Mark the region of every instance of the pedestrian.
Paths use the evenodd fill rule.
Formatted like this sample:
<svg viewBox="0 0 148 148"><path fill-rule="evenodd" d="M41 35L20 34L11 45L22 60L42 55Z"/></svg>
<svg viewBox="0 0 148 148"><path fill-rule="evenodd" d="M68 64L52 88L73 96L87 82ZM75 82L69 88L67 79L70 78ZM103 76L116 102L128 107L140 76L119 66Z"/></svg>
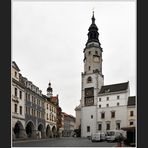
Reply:
<svg viewBox="0 0 148 148"><path fill-rule="evenodd" d="M122 134L120 132L120 135L116 137L117 145L117 147L122 147L123 145L124 138Z"/></svg>

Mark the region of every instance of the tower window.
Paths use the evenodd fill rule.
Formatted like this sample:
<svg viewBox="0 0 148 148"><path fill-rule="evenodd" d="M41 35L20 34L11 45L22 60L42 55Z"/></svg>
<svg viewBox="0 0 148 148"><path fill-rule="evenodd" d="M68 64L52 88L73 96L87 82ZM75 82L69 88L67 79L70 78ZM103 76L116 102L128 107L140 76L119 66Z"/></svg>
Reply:
<svg viewBox="0 0 148 148"><path fill-rule="evenodd" d="M88 53L90 56L91 52L91 51L89 51Z"/></svg>
<svg viewBox="0 0 148 148"><path fill-rule="evenodd" d="M120 97L121 96L117 96L118 101Z"/></svg>
<svg viewBox="0 0 148 148"><path fill-rule="evenodd" d="M99 105L99 108L101 108L101 105Z"/></svg>
<svg viewBox="0 0 148 148"><path fill-rule="evenodd" d="M109 99L109 97L107 97L107 102Z"/></svg>
<svg viewBox="0 0 148 148"><path fill-rule="evenodd" d="M118 101L117 106L119 106L119 102Z"/></svg>
<svg viewBox="0 0 148 148"><path fill-rule="evenodd" d="M130 111L130 116L134 116L134 112L132 111Z"/></svg>
<svg viewBox="0 0 148 148"><path fill-rule="evenodd" d="M101 119L104 119L105 117L105 113L103 113L105 112L101 113Z"/></svg>
<svg viewBox="0 0 148 148"><path fill-rule="evenodd" d="M88 69L91 70L91 66L90 65Z"/></svg>
<svg viewBox="0 0 148 148"><path fill-rule="evenodd" d="M109 107L109 104L106 104L106 107Z"/></svg>
<svg viewBox="0 0 148 148"><path fill-rule="evenodd" d="M92 82L92 78L90 77L88 77L87 82L87 83L91 83Z"/></svg>
<svg viewBox="0 0 148 148"><path fill-rule="evenodd" d="M115 111L112 111L111 114L111 118L115 118Z"/></svg>
<svg viewBox="0 0 148 148"><path fill-rule="evenodd" d="M100 103L101 102L101 98L99 98Z"/></svg>
<svg viewBox="0 0 148 148"><path fill-rule="evenodd" d="M87 126L87 132L90 132L90 126Z"/></svg>
<svg viewBox="0 0 148 148"><path fill-rule="evenodd" d="M93 117L93 115L91 115L91 120Z"/></svg>
<svg viewBox="0 0 148 148"><path fill-rule="evenodd" d="M98 51L95 51L95 54L98 55Z"/></svg>

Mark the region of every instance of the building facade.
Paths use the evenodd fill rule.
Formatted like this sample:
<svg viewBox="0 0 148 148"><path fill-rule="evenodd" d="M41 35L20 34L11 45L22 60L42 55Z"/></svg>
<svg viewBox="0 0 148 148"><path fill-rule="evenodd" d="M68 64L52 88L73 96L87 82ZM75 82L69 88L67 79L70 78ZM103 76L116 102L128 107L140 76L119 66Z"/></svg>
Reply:
<svg viewBox="0 0 148 148"><path fill-rule="evenodd" d="M81 120L81 106L80 105L75 108L76 118L76 129L79 129L80 128Z"/></svg>
<svg viewBox="0 0 148 148"><path fill-rule="evenodd" d="M84 51L84 71L81 76L82 76L81 89L81 96L80 105L75 109L76 113L77 129L79 125L81 128L81 137L86 137L91 136L91 133L102 132L106 132L107 130L111 130L120 129L127 126L128 124L128 120L132 120L133 119L128 119L128 113L131 108L132 111L132 107L127 109L128 103L128 99L130 95L130 89L129 82L126 82L108 85L104 85L104 76L102 72L102 64L103 60L102 53L103 51L98 37L99 37L98 29L95 23L95 18L93 12L92 21L92 22L88 30L88 39L85 47L83 53Z"/></svg>
<svg viewBox="0 0 148 148"><path fill-rule="evenodd" d="M43 97L42 96L42 91L30 81L26 78L24 76L23 81L24 79L25 89L25 107L26 111L25 114L26 132L28 137L35 138L38 136L40 138L45 138L45 110L44 105L45 101Z"/></svg>
<svg viewBox="0 0 148 148"><path fill-rule="evenodd" d="M113 130L120 129L125 126L127 125L127 103L129 95L129 82L124 82L126 83L115 84L102 86L102 87L98 95L97 106L97 112L98 116L97 120L98 126L97 124L98 130L99 131L105 132L108 130Z"/></svg>
<svg viewBox="0 0 148 148"><path fill-rule="evenodd" d="M58 104L53 102L52 100L53 100L52 90L51 83L49 82L47 90L47 94L46 96L44 95L45 100L46 98L45 105L45 114L46 130L46 136L49 138L56 137L57 135L57 106Z"/></svg>
<svg viewBox="0 0 148 148"><path fill-rule="evenodd" d="M136 127L137 122L136 121L137 112L136 109L136 97L134 96L130 96L128 99L127 112L128 122L127 126L128 124L128 127Z"/></svg>
<svg viewBox="0 0 148 148"><path fill-rule="evenodd" d="M12 127L12 137L13 139L18 138L26 138L25 125L25 88L23 83L21 74L20 73L19 74L20 70L16 63L14 62L12 62L11 74L12 78L11 87L11 105Z"/></svg>
<svg viewBox="0 0 148 148"><path fill-rule="evenodd" d="M58 109L62 110L59 106L59 102L58 95L53 97L52 92L51 83L49 83L49 85L47 89L47 95L42 94L42 91L30 81L26 78L21 75L20 70L16 63L12 61L12 66L11 73L12 77L11 94L11 102L12 122L12 136L14 140L17 138L19 139L34 138L36 139L57 137L59 128L60 128L61 115Z"/></svg>
<svg viewBox="0 0 148 148"><path fill-rule="evenodd" d="M62 134L63 137L72 137L74 135L75 123L75 117L74 117L71 115L65 114L67 113L62 112L64 120L63 123L64 121L64 125L63 129L64 127Z"/></svg>

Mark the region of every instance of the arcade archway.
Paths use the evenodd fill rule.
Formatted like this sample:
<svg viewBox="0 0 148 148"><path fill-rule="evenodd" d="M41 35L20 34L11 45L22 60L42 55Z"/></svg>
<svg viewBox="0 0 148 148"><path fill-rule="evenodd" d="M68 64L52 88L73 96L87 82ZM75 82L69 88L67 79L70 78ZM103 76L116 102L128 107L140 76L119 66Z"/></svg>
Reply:
<svg viewBox="0 0 148 148"><path fill-rule="evenodd" d="M46 131L46 135L48 138L52 138L52 135L51 130L49 125L47 125Z"/></svg>
<svg viewBox="0 0 148 148"><path fill-rule="evenodd" d="M21 138L23 133L24 128L23 127L22 123L19 121L17 121L15 125L13 130L15 135L15 138Z"/></svg>
<svg viewBox="0 0 148 148"><path fill-rule="evenodd" d="M32 122L30 121L29 121L26 126L26 133L28 137L32 137L33 135L33 131L34 133L35 128Z"/></svg>
<svg viewBox="0 0 148 148"><path fill-rule="evenodd" d="M40 138L43 138L44 134L44 128L42 124L39 124L38 129L38 130L41 134Z"/></svg>

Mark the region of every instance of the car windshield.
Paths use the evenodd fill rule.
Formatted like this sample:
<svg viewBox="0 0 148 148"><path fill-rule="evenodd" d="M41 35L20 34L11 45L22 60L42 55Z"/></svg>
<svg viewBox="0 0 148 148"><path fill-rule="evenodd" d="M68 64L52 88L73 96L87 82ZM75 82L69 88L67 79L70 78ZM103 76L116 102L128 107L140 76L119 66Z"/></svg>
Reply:
<svg viewBox="0 0 148 148"><path fill-rule="evenodd" d="M107 136L111 136L115 135L115 132L111 131L112 132L107 132Z"/></svg>

